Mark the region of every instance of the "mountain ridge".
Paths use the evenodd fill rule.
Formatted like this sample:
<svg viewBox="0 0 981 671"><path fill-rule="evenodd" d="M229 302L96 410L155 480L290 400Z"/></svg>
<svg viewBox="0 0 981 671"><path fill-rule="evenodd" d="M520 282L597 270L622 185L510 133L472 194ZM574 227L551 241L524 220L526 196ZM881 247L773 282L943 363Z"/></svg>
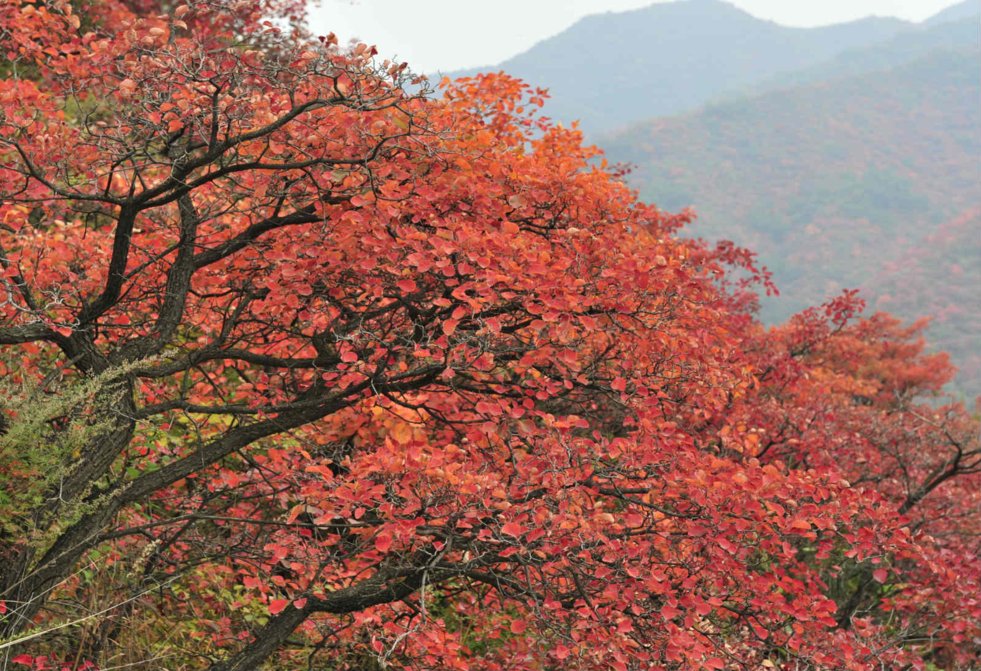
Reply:
<svg viewBox="0 0 981 671"><path fill-rule="evenodd" d="M749 84L781 72L788 72L821 62L844 50L869 44L897 35L915 25L896 18L870 17L851 22L816 28L788 27L757 18L723 0L681 0L623 12L611 12L586 16L564 31L495 66L482 67L449 73L449 77L504 70L534 85L551 89L550 115L564 123L579 119L587 134L605 131L653 116L672 114L699 107L723 90Z"/></svg>
<svg viewBox="0 0 981 671"><path fill-rule="evenodd" d="M981 14L981 1L977 0L962 0L962 2L952 5L936 13L922 22L925 25L935 25L954 20L959 20L967 18L975 18Z"/></svg>
<svg viewBox="0 0 981 671"><path fill-rule="evenodd" d="M888 69L913 61L934 51L944 51L954 49L973 49L981 54L981 31L978 23L981 18L981 4L977 14L969 18L960 18L935 23L925 22L886 40L864 47L846 50L829 60L803 69L777 75L749 86L725 91L705 104L709 105L736 98L765 93L771 90L804 84L816 81L828 81Z"/></svg>

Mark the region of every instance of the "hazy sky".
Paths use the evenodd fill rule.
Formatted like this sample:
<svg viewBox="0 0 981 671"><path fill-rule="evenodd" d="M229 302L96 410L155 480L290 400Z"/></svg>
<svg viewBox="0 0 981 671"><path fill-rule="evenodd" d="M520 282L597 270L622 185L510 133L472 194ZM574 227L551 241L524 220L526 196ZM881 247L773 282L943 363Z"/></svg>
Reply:
<svg viewBox="0 0 981 671"><path fill-rule="evenodd" d="M609 11L621 11L650 5L655 0L319 0L315 0L311 15L312 27L317 34L336 33L343 43L354 37L378 46L382 56L408 61L416 72L447 71L471 66L495 64L568 27L582 16ZM919 21L952 4L956 0L731 0L733 4L758 17L793 26L813 26L846 21L870 15L893 16Z"/></svg>

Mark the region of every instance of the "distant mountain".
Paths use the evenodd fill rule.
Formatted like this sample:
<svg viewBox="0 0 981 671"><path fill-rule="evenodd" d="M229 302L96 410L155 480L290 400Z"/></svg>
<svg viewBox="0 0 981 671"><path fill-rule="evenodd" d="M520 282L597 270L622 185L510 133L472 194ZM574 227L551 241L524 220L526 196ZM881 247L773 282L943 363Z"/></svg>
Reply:
<svg viewBox="0 0 981 671"><path fill-rule="evenodd" d="M719 101L731 98L809 83L843 78L892 68L915 60L938 50L972 49L981 55L981 0L972 0L944 11L920 25L874 45L855 49L849 49L822 63L798 70L773 76L748 86L737 87L720 95ZM962 16L967 9L975 12L967 17ZM939 20L944 14L950 18Z"/></svg>
<svg viewBox="0 0 981 671"><path fill-rule="evenodd" d="M754 17L721 0L681 0L626 12L601 14L585 17L567 30L496 66L451 73L453 77L500 69L551 91L552 99L546 111L554 118L567 122L578 119L589 135L648 118L694 109L725 91L762 81L779 73L793 71L825 61L848 49L871 45L911 29L914 25L892 18L870 18L845 24L807 29L786 27Z"/></svg>
<svg viewBox="0 0 981 671"><path fill-rule="evenodd" d="M927 25L937 25L946 22L965 19L969 18L974 19L977 25L978 16L981 15L981 0L964 0L964 1L947 8L928 19L925 23Z"/></svg>
<svg viewBox="0 0 981 671"><path fill-rule="evenodd" d="M610 159L637 165L632 181L646 198L671 211L692 206L700 217L692 232L710 238L726 238L753 249L774 272L783 297L765 302L763 318L775 322L846 287L870 287L888 264L902 259L912 247L932 244L929 237L943 223L981 202L981 85L978 47L929 50L925 55L892 68L802 84L716 104L687 115L651 120L601 139ZM963 353L971 347L981 350L981 332L975 332L970 345L951 343ZM929 315L929 305L922 301L915 306ZM958 285L963 280L952 275L945 280Z"/></svg>

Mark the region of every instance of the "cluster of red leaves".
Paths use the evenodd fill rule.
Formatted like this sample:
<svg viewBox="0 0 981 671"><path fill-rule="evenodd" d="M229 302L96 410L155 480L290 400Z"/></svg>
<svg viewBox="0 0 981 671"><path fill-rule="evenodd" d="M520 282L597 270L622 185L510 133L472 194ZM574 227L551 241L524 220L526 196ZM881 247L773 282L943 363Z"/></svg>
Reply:
<svg viewBox="0 0 981 671"><path fill-rule="evenodd" d="M90 661L85 660L81 661L61 662L51 659L47 656L43 655L37 657L27 654L21 654L10 659L11 663L26 667L32 671L98 671L98 667Z"/></svg>
<svg viewBox="0 0 981 671"><path fill-rule="evenodd" d="M767 282L746 251L676 237L685 220L638 202L578 134L539 117L542 93L502 74L447 84L440 99L410 93L404 65L376 62L373 49L283 37L263 20L282 6L248 3L249 12L205 2L157 16L134 3L95 3L87 32L67 3L17 0L1 9L18 27L3 36L8 60L31 72L0 79L1 219L0 338L3 374L56 395L82 379L122 371L73 422L110 413L117 422L65 458L65 470L29 519L23 538L0 537L0 597L19 606L1 620L8 634L60 624L70 606L112 614L70 638L33 637L30 662L53 655L146 665L166 645L213 657L215 669L253 669L274 655L283 668L320 653L337 668L513 669L923 668L927 662L967 668L981 656L977 423L960 407L923 404L951 375L945 358L924 356L916 333L883 316L857 321L851 295L766 332L752 319L748 285L729 274ZM0 465L11 492L46 477L38 466L0 444ZM52 436L72 424L58 417Z"/></svg>

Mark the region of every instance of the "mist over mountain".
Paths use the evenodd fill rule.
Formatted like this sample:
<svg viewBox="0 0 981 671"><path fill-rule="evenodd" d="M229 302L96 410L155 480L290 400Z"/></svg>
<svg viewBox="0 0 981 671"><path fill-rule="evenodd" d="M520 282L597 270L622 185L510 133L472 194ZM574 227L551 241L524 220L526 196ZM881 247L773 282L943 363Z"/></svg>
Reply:
<svg viewBox="0 0 981 671"><path fill-rule="evenodd" d="M978 0L962 0L962 1L939 12L925 21L924 25L937 25L946 22L965 19L973 19L977 22L978 17L981 12L981 2Z"/></svg>
<svg viewBox="0 0 981 671"><path fill-rule="evenodd" d="M591 134L654 116L668 115L695 108L725 91L765 80L771 76L820 63L846 50L875 43L910 29L915 25L895 18L871 18L820 28L792 28L761 20L721 0L683 0L630 11L587 16L560 34L539 43L527 51L497 65L450 73L454 77L500 69L551 91L550 116L565 122L580 120L584 129Z"/></svg>
<svg viewBox="0 0 981 671"><path fill-rule="evenodd" d="M748 86L736 88L721 94L719 100L734 97L745 97L750 94L814 82L831 80L889 69L915 60L936 51L951 50L972 50L976 53L981 53L981 2L971 1L957 5L944 12L929 20L908 30L903 31L891 38L864 47L845 50L828 60L805 68L772 76ZM975 15L967 18L961 16L964 7L971 9L976 7ZM949 15L949 20L934 20L943 15Z"/></svg>

